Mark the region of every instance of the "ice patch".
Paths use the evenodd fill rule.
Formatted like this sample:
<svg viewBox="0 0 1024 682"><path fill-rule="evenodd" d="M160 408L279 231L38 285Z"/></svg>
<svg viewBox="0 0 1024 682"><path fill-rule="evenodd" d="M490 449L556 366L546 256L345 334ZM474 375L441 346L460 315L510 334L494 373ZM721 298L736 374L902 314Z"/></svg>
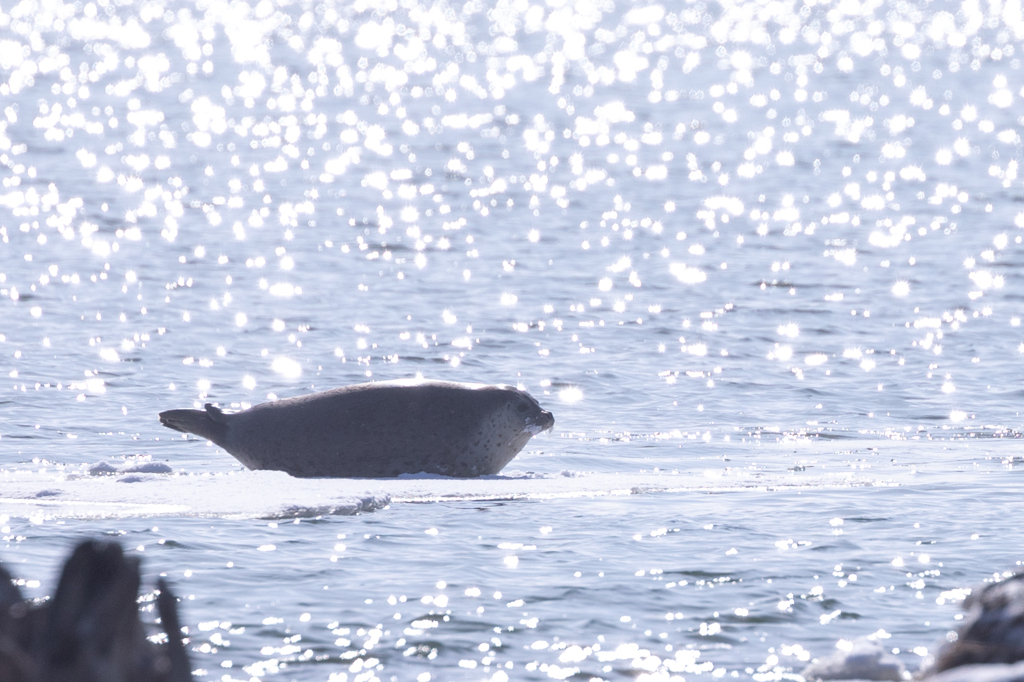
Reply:
<svg viewBox="0 0 1024 682"><path fill-rule="evenodd" d="M466 479L429 474L415 474L386 479L297 479L282 472L241 470L216 474L130 474L121 477L89 475L83 466L81 473L25 470L0 470L4 491L0 501L0 514L18 518L115 518L169 516L235 518L270 518L352 514L379 510L391 504L433 502L599 498L649 494L691 492L739 492L772 489L847 487L888 483L869 480L853 480L845 475L809 477L797 486L787 480L769 481L766 477L734 472L710 482L702 473L651 472L631 474L564 470L548 473L508 469L503 474ZM39 494L56 489L59 484L59 496ZM124 485L130 481L144 485Z"/></svg>
<svg viewBox="0 0 1024 682"><path fill-rule="evenodd" d="M88 470L90 475L103 475L116 473L118 471L117 467L104 460L91 466Z"/></svg>
<svg viewBox="0 0 1024 682"><path fill-rule="evenodd" d="M901 661L894 655L886 651L878 642L865 638L860 638L851 643L848 650L841 649L830 656L814 661L800 673L808 680L852 680L897 681L902 680L905 670Z"/></svg>
<svg viewBox="0 0 1024 682"><path fill-rule="evenodd" d="M366 490L374 485L364 480L316 479L297 479L281 472L243 471L215 475L199 474L156 475L149 472L167 466L157 463L138 465L142 471L119 477L109 475L65 474L58 490L52 489L58 475L26 471L3 471L4 492L0 500L0 513L17 518L110 518L172 516L239 518L266 518L347 515L384 508L391 501L386 491L376 492ZM127 483L142 483L146 485L123 485ZM96 470L97 464L86 471Z"/></svg>
<svg viewBox="0 0 1024 682"><path fill-rule="evenodd" d="M137 474L141 473L158 474L168 474L173 473L173 468L163 462L153 462L149 461L134 463L128 463L119 467L105 460L102 460L88 468L89 475L98 476L116 474Z"/></svg>
<svg viewBox="0 0 1024 682"><path fill-rule="evenodd" d="M169 474L173 472L172 468L167 464L159 462L146 462L132 465L130 465L119 470L126 473L140 473L163 474Z"/></svg>

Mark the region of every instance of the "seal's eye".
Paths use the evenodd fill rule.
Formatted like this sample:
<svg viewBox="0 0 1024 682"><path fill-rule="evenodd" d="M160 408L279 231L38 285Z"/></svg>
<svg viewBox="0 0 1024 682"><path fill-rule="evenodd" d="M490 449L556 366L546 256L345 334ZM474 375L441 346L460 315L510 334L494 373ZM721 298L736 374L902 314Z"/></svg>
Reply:
<svg viewBox="0 0 1024 682"><path fill-rule="evenodd" d="M519 412L526 412L528 408L528 407L525 403L521 403L517 408Z"/></svg>

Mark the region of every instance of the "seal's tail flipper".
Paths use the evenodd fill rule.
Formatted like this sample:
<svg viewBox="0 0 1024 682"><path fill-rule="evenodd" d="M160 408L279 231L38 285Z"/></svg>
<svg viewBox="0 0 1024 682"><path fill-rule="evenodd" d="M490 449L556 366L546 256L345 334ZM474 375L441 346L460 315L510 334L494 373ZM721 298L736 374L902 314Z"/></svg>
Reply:
<svg viewBox="0 0 1024 682"><path fill-rule="evenodd" d="M169 410L159 414L160 421L164 426L180 432L194 434L219 444L226 432L226 415L219 409L207 403L205 410L185 409Z"/></svg>

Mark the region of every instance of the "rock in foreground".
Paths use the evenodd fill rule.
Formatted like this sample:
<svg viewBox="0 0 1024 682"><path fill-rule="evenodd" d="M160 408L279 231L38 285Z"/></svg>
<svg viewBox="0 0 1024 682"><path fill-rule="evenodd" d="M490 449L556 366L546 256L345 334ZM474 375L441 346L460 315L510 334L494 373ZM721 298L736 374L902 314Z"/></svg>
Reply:
<svg viewBox="0 0 1024 682"><path fill-rule="evenodd" d="M77 546L65 564L54 597L38 606L24 599L6 569L0 566L0 682L187 682L191 680L191 668L182 640L175 598L163 579L159 581L158 611L167 637L166 644L157 645L147 639L145 627L140 618L137 600L140 584L139 559L125 556L117 542L85 541Z"/></svg>

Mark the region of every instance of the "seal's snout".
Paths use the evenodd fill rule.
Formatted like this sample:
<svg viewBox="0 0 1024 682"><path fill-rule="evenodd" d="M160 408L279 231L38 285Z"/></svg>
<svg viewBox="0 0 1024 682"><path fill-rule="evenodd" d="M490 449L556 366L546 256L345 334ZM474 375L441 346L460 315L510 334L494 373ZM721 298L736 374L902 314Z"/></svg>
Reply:
<svg viewBox="0 0 1024 682"><path fill-rule="evenodd" d="M551 412L542 409L536 419L536 424L540 429L542 431L547 431L553 428L555 421Z"/></svg>

